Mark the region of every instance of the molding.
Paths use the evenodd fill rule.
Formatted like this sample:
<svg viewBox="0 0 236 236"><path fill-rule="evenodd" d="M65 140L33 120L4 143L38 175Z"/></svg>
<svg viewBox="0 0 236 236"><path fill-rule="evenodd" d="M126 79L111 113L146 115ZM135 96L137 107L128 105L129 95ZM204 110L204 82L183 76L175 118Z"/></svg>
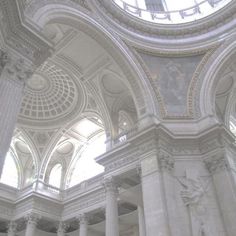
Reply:
<svg viewBox="0 0 236 236"><path fill-rule="evenodd" d="M6 0L2 0L0 3L0 14L2 17L0 24L4 41L6 47L10 52L15 53L19 55L30 65L39 66L43 62L50 56L52 50L51 46L37 36L33 32L29 30L23 25L19 14L16 0L10 1Z"/></svg>

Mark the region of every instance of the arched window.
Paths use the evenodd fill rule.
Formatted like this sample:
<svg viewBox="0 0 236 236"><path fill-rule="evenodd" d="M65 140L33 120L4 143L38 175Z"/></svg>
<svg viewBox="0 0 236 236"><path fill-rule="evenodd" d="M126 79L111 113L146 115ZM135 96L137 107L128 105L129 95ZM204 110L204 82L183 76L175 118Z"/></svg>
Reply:
<svg viewBox="0 0 236 236"><path fill-rule="evenodd" d="M100 155L104 153L106 151L105 138L105 134L101 135L100 135L92 140L84 149L82 153L81 153L77 162L76 163L71 176L69 185L70 187L83 181L93 177L103 172L104 171L104 167L96 163L95 158Z"/></svg>
<svg viewBox="0 0 236 236"><path fill-rule="evenodd" d="M5 184L16 188L18 187L19 177L17 168L16 163L14 159L13 154L9 151L6 156L0 181Z"/></svg>
<svg viewBox="0 0 236 236"><path fill-rule="evenodd" d="M49 184L58 188L60 188L61 184L62 172L62 165L60 164L56 164L51 170L49 178Z"/></svg>

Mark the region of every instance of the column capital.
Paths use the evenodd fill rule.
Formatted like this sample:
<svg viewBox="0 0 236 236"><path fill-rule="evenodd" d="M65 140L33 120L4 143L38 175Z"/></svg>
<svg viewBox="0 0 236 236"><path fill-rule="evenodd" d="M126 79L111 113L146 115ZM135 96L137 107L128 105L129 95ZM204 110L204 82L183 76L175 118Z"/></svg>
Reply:
<svg viewBox="0 0 236 236"><path fill-rule="evenodd" d="M103 185L105 189L106 192L111 192L118 193L118 184L115 182L114 177L108 177L110 178L105 178L103 181Z"/></svg>
<svg viewBox="0 0 236 236"><path fill-rule="evenodd" d="M172 171L174 168L175 161L174 158L173 158L168 154L162 152L159 154L159 158L160 168L161 170Z"/></svg>
<svg viewBox="0 0 236 236"><path fill-rule="evenodd" d="M57 228L57 233L65 233L68 227L68 226L65 222L61 221L59 223L58 221Z"/></svg>
<svg viewBox="0 0 236 236"><path fill-rule="evenodd" d="M224 170L228 170L229 168L229 166L226 158L223 153L220 155L216 155L210 156L204 159L204 164L205 162L206 167L211 174L215 174L217 172Z"/></svg>
<svg viewBox="0 0 236 236"><path fill-rule="evenodd" d="M27 221L27 224L32 224L36 225L41 218L42 217L38 214L34 213L30 213L25 216L25 220Z"/></svg>
<svg viewBox="0 0 236 236"><path fill-rule="evenodd" d="M79 222L80 225L85 224L87 225L89 220L90 220L91 217L87 214L86 213L82 213L80 214L76 217Z"/></svg>
<svg viewBox="0 0 236 236"><path fill-rule="evenodd" d="M16 233L17 231L17 223L13 221L10 221L8 225L8 233Z"/></svg>
<svg viewBox="0 0 236 236"><path fill-rule="evenodd" d="M16 81L25 81L30 77L32 76L34 70L33 65L29 65L25 62L23 58L14 58L8 54L8 53L1 50L0 51L0 77L1 75L5 77L7 78L5 79L12 79Z"/></svg>

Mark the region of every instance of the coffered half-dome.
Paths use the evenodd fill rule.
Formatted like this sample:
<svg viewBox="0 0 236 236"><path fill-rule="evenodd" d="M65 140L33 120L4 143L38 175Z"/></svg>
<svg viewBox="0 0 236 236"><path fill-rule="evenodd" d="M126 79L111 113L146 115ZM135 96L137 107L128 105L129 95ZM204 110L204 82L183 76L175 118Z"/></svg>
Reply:
<svg viewBox="0 0 236 236"><path fill-rule="evenodd" d="M56 122L58 124L62 122L67 120L68 116L71 120L71 115L75 110L78 115L84 103L84 98L81 86L76 82L73 79L70 75L61 68L54 64L50 62L45 62L26 83L26 87L25 92L23 99L19 117L19 121L21 124L34 125L51 125Z"/></svg>

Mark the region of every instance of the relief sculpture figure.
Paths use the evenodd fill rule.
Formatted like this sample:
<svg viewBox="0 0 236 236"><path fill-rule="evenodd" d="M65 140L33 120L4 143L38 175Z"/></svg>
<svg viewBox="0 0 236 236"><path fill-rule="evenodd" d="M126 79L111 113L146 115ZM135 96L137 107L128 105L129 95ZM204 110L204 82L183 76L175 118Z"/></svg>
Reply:
<svg viewBox="0 0 236 236"><path fill-rule="evenodd" d="M202 183L200 178L195 179L184 177L182 178L177 178L179 182L183 188L180 192L181 197L186 207L188 207L191 219L193 232L192 233L193 236L213 236L210 231L209 225L208 222L208 214L207 209L204 203L203 199L207 191L208 185L204 187Z"/></svg>

